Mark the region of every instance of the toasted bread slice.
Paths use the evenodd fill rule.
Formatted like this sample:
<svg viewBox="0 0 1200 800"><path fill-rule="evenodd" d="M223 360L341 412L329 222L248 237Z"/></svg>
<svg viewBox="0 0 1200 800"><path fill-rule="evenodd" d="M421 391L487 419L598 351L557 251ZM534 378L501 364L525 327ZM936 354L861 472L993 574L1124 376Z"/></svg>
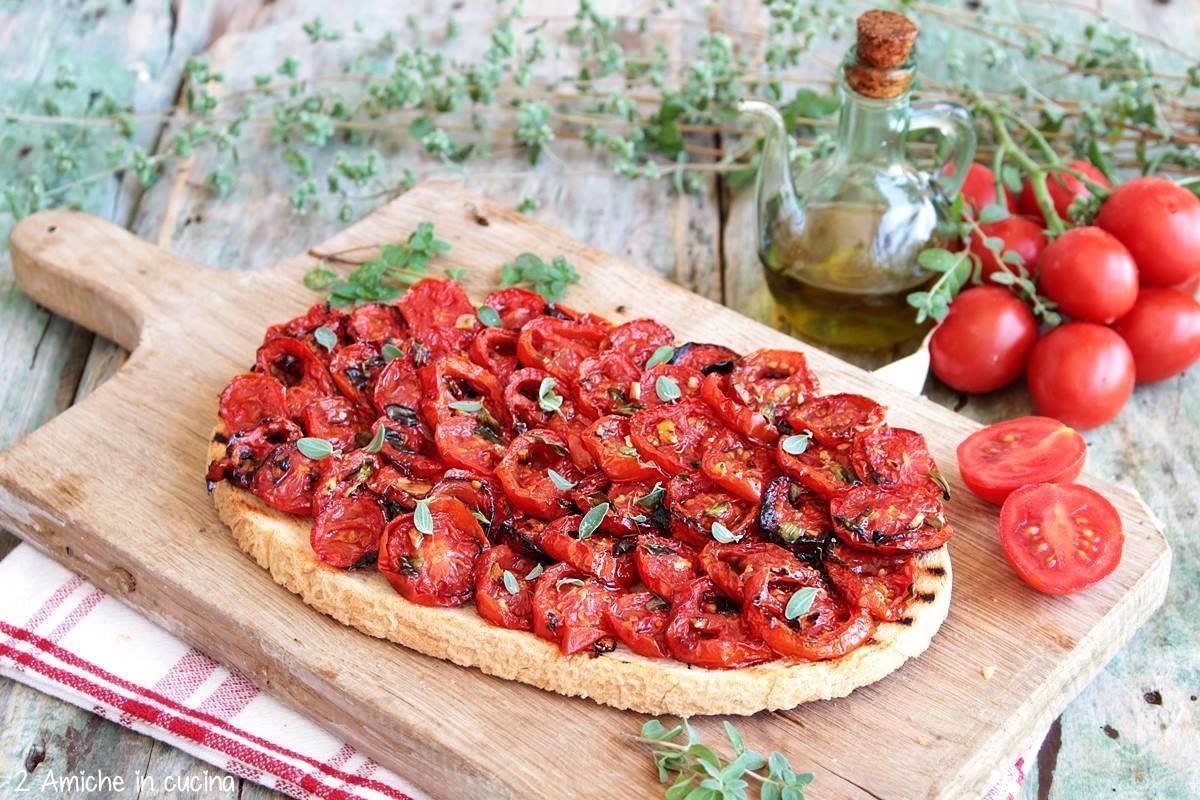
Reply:
<svg viewBox="0 0 1200 800"><path fill-rule="evenodd" d="M807 701L840 697L890 674L909 658L923 653L948 613L952 580L950 560L946 546L916 557L914 595L909 614L901 623L881 623L872 641L835 661L811 662L782 659L764 665L732 670L709 670L666 659L646 659L621 646L610 654L563 656L556 646L528 632L498 628L479 617L471 604L457 608L431 608L411 603L396 593L382 575L372 570L341 571L319 562L309 545L310 521L272 509L250 493L222 481L211 492L220 518L230 527L239 546L271 574L272 578L313 608L368 635L395 642L425 654L564 695L585 697L609 706L657 715L747 715L769 709L791 708ZM209 460L223 456L224 447L215 441L210 446Z"/></svg>

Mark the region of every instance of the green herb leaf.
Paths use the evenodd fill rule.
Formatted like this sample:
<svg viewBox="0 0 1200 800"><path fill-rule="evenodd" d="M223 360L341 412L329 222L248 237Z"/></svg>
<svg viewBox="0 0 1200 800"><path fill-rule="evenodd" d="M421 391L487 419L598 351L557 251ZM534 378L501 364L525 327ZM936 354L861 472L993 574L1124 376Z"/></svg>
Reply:
<svg viewBox="0 0 1200 800"><path fill-rule="evenodd" d="M658 397L665 403L673 402L681 397L681 391L677 383L669 377L663 375L657 378L655 385L655 390Z"/></svg>
<svg viewBox="0 0 1200 800"><path fill-rule="evenodd" d="M559 473L553 469L548 469L547 474L556 488L561 491L568 491L574 488L578 484L568 480Z"/></svg>
<svg viewBox="0 0 1200 800"><path fill-rule="evenodd" d="M333 330L325 326L320 326L314 332L314 337L318 343L328 351L332 351L337 344L337 337Z"/></svg>
<svg viewBox="0 0 1200 800"><path fill-rule="evenodd" d="M647 494L636 501L637 505L650 509L655 508L659 506L665 493L665 488L657 481L652 488Z"/></svg>
<svg viewBox="0 0 1200 800"><path fill-rule="evenodd" d="M788 602L785 609L785 615L787 619L794 620L807 613L811 608L818 592L816 588L812 587L803 587L795 592L791 597Z"/></svg>
<svg viewBox="0 0 1200 800"><path fill-rule="evenodd" d="M644 368L649 369L659 364L666 363L674 356L675 348L670 345L662 345L655 350L646 362Z"/></svg>
<svg viewBox="0 0 1200 800"><path fill-rule="evenodd" d="M734 534L723 524L719 522L714 522L711 527L711 532L714 539L719 542L724 543L730 543L739 541L742 537L742 534Z"/></svg>
<svg viewBox="0 0 1200 800"><path fill-rule="evenodd" d="M320 460L332 455L338 454L338 452L329 441L322 438L312 437L303 437L296 442L298 450L307 457L314 460Z"/></svg>
<svg viewBox="0 0 1200 800"><path fill-rule="evenodd" d="M802 433L789 436L783 439L780 446L787 453L794 455L798 455L804 453L808 448L811 438L811 432Z"/></svg>
<svg viewBox="0 0 1200 800"><path fill-rule="evenodd" d="M548 413L554 413L559 411L564 401L562 397L553 391L556 384L555 378L547 377L542 380L539 386L538 395L538 406Z"/></svg>
<svg viewBox="0 0 1200 800"><path fill-rule="evenodd" d="M544 566L539 563L525 576L525 581L535 581L544 571Z"/></svg>
<svg viewBox="0 0 1200 800"><path fill-rule="evenodd" d="M580 523L577 538L582 539L586 539L590 537L599 526L610 510L610 504L606 501L591 508L584 516Z"/></svg>
<svg viewBox="0 0 1200 800"><path fill-rule="evenodd" d="M483 408L483 402L476 400L465 400L461 401L455 401L448 404L449 408L469 414L474 414L480 412Z"/></svg>
<svg viewBox="0 0 1200 800"><path fill-rule="evenodd" d="M571 264L562 255L554 257L549 264L533 253L526 252L517 256L513 262L502 264L500 288L516 286L526 287L540 294L551 302L559 302L567 286L579 282L579 275Z"/></svg>
<svg viewBox="0 0 1200 800"><path fill-rule="evenodd" d="M467 272L466 268L457 267L455 268L449 268L446 272L448 277L455 282L461 283Z"/></svg>
<svg viewBox="0 0 1200 800"><path fill-rule="evenodd" d="M305 286L311 290L316 291L324 291L330 288L338 279L338 274L322 266L314 268L305 274L303 281Z"/></svg>
<svg viewBox="0 0 1200 800"><path fill-rule="evenodd" d="M723 721L723 726L736 754L740 755L745 752L745 746L743 737L731 723L727 721Z"/></svg>
<svg viewBox="0 0 1200 800"><path fill-rule="evenodd" d="M513 573L506 569L502 574L502 578L504 586L511 596L519 593L520 587L518 580L513 574Z"/></svg>
<svg viewBox="0 0 1200 800"><path fill-rule="evenodd" d="M383 344L380 353L386 364L389 363L397 358L403 357L404 353L399 347L391 343Z"/></svg>
<svg viewBox="0 0 1200 800"><path fill-rule="evenodd" d="M488 327L497 328L502 327L502 321L497 311L489 305L481 305L477 311L477 316L481 323Z"/></svg>
<svg viewBox="0 0 1200 800"><path fill-rule="evenodd" d="M364 452L371 453L376 453L380 452L385 441L387 430L383 424L379 424L370 442L362 448Z"/></svg>
<svg viewBox="0 0 1200 800"><path fill-rule="evenodd" d="M429 505L429 499L422 499L417 501L414 511L413 521L416 528L421 534L431 535L433 532L433 520Z"/></svg>
<svg viewBox="0 0 1200 800"><path fill-rule="evenodd" d="M568 578L562 578L557 581L555 585L555 590L561 590L564 585L584 586L584 581L577 578L566 577Z"/></svg>

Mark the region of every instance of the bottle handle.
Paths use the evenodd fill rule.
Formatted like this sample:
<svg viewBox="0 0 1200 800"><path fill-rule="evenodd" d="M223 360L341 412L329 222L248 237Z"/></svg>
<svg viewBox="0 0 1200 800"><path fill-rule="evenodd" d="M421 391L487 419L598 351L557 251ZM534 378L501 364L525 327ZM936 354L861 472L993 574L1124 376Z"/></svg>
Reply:
<svg viewBox="0 0 1200 800"><path fill-rule="evenodd" d="M934 174L948 198L953 198L959 193L975 154L976 142L975 126L968 111L958 104L940 103L929 107L914 109L911 114L909 132L931 129L937 131L948 143L949 156L945 162L937 166ZM948 163L954 165L954 173L942 176L942 171Z"/></svg>

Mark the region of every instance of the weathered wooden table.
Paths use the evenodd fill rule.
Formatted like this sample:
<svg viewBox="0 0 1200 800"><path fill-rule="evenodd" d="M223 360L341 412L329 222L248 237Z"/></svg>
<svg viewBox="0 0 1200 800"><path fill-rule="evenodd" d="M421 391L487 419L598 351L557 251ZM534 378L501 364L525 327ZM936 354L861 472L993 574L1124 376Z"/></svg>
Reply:
<svg viewBox="0 0 1200 800"><path fill-rule="evenodd" d="M1200 574L1200 549L1193 534L1200 508L1200 370L1178 378L1140 390L1115 422L1087 435L1090 467L1100 474L1134 484L1164 522L1176 556L1171 591L1161 612L1061 716L1042 745L1026 797L1200 796L1197 721L1200 680L1200 619L1195 612ZM87 80L152 116L173 106L185 60L207 49L218 68L248 75L276 68L285 53L305 53L309 45L298 24L329 8L316 0L156 2L152 0L20 2L0 1L0 107L22 109L63 63L72 63ZM471 186L513 206L528 195L542 199L536 218L751 315L770 315L755 285L748 197L732 194L720 180L709 180L699 195L680 197L657 183L615 177L585 155L578 143L559 142L555 158L530 171L523 155L498 152L483 166L470 167ZM287 204L288 185L274 155L258 155L263 139L249 135L241 146L243 163L254 165L230 197L216 201L200 183L205 165L197 164L143 192L127 180L104 186L94 210L197 262L263 267L322 239L342 225L328 213L296 216ZM0 263L0 445L11 443L98 386L123 362L120 349L36 307L14 287L6 252ZM8 680L0 683L0 796L26 773L97 771L165 777L216 771L185 754ZM360 17L399 26L409 12L436 45L452 13L465 35L489 29L495 6L485 0L447 4L413 0L398 14L396 4L384 1L340 3L338 24ZM732 0L723 4L680 3L652 32L675 56L685 53L703 27L734 18L743 29L752 16ZM1105 11L1177 41L1195 42L1200 20L1185 2L1105 1ZM927 394L980 420L995 421L1030 410L1021 388L981 398L958 397L931 381ZM274 796L272 792L239 781L236 790L205 797ZM141 126L143 143L168 142L170 131L156 123ZM529 2L527 13L563 14L552 2ZM22 171L20 163L0 164L0 184ZM0 531L0 557L16 544L14 537Z"/></svg>

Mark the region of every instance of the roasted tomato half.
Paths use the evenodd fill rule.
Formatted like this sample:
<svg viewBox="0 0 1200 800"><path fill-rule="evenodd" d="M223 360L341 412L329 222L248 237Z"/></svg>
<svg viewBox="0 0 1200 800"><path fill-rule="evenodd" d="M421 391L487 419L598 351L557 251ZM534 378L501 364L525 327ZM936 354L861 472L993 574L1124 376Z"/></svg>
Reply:
<svg viewBox="0 0 1200 800"><path fill-rule="evenodd" d="M503 400L503 389L495 376L484 368L460 356L442 356L419 372L423 392L422 409L426 419L432 424L460 415L478 416L484 422L498 428L505 427L509 418Z"/></svg>
<svg viewBox="0 0 1200 800"><path fill-rule="evenodd" d="M922 487L910 484L893 486L858 486L837 493L829 504L835 535L849 546L887 553L913 552L934 549L946 543L952 537L952 528L945 518L942 505L937 495Z"/></svg>
<svg viewBox="0 0 1200 800"><path fill-rule="evenodd" d="M560 381L573 381L578 372L580 363L600 350L607 340L607 331L586 322L566 321L550 316L535 319L526 324L521 330L518 342L518 359L523 366L542 369Z"/></svg>
<svg viewBox="0 0 1200 800"><path fill-rule="evenodd" d="M914 556L910 554L886 554L854 549L835 542L827 551L824 562L825 569L830 581L843 598L868 610L875 619L883 621L897 621L902 618L912 596L914 580Z"/></svg>
<svg viewBox="0 0 1200 800"><path fill-rule="evenodd" d="M719 523L734 537L741 539L749 535L753 538L759 536L756 529L758 506L726 491L701 475L680 474L667 483L664 504L670 515L672 533L675 537L698 547L703 547L714 538L712 531L714 524Z"/></svg>
<svg viewBox="0 0 1200 800"><path fill-rule="evenodd" d="M475 337L471 344L470 355L472 361L486 369L495 376L502 386L517 368L516 346L518 335L516 331L499 328L486 328Z"/></svg>
<svg viewBox="0 0 1200 800"><path fill-rule="evenodd" d="M642 407L631 400L632 387L638 384L642 372L632 360L620 352L609 350L587 358L579 364L577 381L575 385L577 397L580 407L589 416L596 417L614 413L629 415Z"/></svg>
<svg viewBox="0 0 1200 800"><path fill-rule="evenodd" d="M318 464L300 453L295 444L285 444L275 448L255 472L249 487L250 491L270 506L284 512L306 517L312 514L313 493L318 477Z"/></svg>
<svg viewBox="0 0 1200 800"><path fill-rule="evenodd" d="M834 394L811 397L785 417L794 431L800 432L808 430L819 443L835 448L842 444L852 442L858 433L876 428L882 425L887 408L866 397L855 394Z"/></svg>
<svg viewBox="0 0 1200 800"><path fill-rule="evenodd" d="M709 669L730 669L750 666L774 660L777 656L766 643L750 631L735 604L717 591L712 581L705 576L695 580L680 589L676 594L665 634L668 649L675 658L685 663Z"/></svg>
<svg viewBox="0 0 1200 800"><path fill-rule="evenodd" d="M411 287L397 302L397 307L415 336L421 336L434 329L447 328L473 333L482 327L476 317L476 310L461 286L455 282L447 279L428 278L420 281Z"/></svg>
<svg viewBox="0 0 1200 800"><path fill-rule="evenodd" d="M620 415L607 415L595 421L582 433L582 444L593 457L601 470L613 481L621 482L638 481L665 481L668 477L655 463L644 459L631 441L629 420Z"/></svg>
<svg viewBox="0 0 1200 800"><path fill-rule="evenodd" d="M503 393L505 404L518 431L539 428L549 428L575 419L577 411L569 383L559 381L541 369L525 368L517 370L510 375Z"/></svg>
<svg viewBox="0 0 1200 800"><path fill-rule="evenodd" d="M224 457L215 461L210 465L207 478L211 484L224 479L236 486L246 486L258 468L278 446L296 442L303 434L299 427L286 418L267 418L246 429L234 434L228 441Z"/></svg>
<svg viewBox="0 0 1200 800"><path fill-rule="evenodd" d="M631 398L635 406L646 408L662 405L665 401L658 394L659 379L665 379L675 385L683 398L698 397L704 380L704 375L693 368L666 363L656 365L643 373L640 380L634 387L636 396Z"/></svg>
<svg viewBox="0 0 1200 800"><path fill-rule="evenodd" d="M435 429L434 439L441 459L450 466L491 476L506 452L507 441L505 435L494 427L471 416L457 416L438 423Z"/></svg>
<svg viewBox="0 0 1200 800"><path fill-rule="evenodd" d="M399 422L387 416L379 417L371 429L371 435L373 439L381 425L384 429L384 440L380 452L381 457L414 477L427 478L438 478L446 471L446 467L436 456L435 446L432 432L422 423L410 425Z"/></svg>
<svg viewBox="0 0 1200 800"><path fill-rule="evenodd" d="M728 376L713 372L706 378L700 394L728 425L753 440L767 444L774 443L779 435L777 423L784 420L791 411L820 390L817 380L808 370L804 356L798 352L778 350L757 350L737 360Z"/></svg>
<svg viewBox="0 0 1200 800"><path fill-rule="evenodd" d="M374 562L385 521L384 514L376 496L370 492L362 492L349 496L336 496L317 501L310 536L311 546L318 559L329 566L343 569L369 565Z"/></svg>
<svg viewBox="0 0 1200 800"><path fill-rule="evenodd" d="M232 435L249 428L266 418L285 418L289 416L283 385L276 379L268 375L257 373L247 373L236 377L221 393L219 413L226 433Z"/></svg>
<svg viewBox="0 0 1200 800"><path fill-rule="evenodd" d="M367 443L370 435L369 430L370 421L360 406L343 396L331 396L313 400L308 403L301 414L301 425L308 436L327 440L337 449L348 449Z"/></svg>
<svg viewBox="0 0 1200 800"><path fill-rule="evenodd" d="M407 325L397 306L384 303L369 303L357 307L349 314L346 325L346 331L350 338L358 342L366 342L381 346L386 343L400 343L406 338Z"/></svg>
<svg viewBox="0 0 1200 800"><path fill-rule="evenodd" d="M534 594L534 631L540 637L557 644L564 655L585 652L595 655L611 652L617 644L607 621L607 608L620 596L621 592L585 575L566 563L560 563L546 570L538 579Z"/></svg>
<svg viewBox="0 0 1200 800"><path fill-rule="evenodd" d="M713 482L744 500L755 503L760 503L765 486L781 475L774 448L750 443L733 432L726 432L712 440L705 450L702 460L702 470Z"/></svg>
<svg viewBox="0 0 1200 800"><path fill-rule="evenodd" d="M337 341L343 341L347 332L347 317L343 312L326 303L317 303L310 307L304 314L285 323L273 325L268 328L263 341L267 343L274 339L284 337L300 339L315 347L316 343L314 336L316 330L323 327L329 329L334 335Z"/></svg>
<svg viewBox="0 0 1200 800"><path fill-rule="evenodd" d="M741 357L738 353L724 346L705 343L687 342L676 349L670 361L671 364L677 365L693 369L705 374L714 372L728 374L733 368L734 362Z"/></svg>
<svg viewBox="0 0 1200 800"><path fill-rule="evenodd" d="M635 653L650 658L664 658L669 656L665 638L665 630L669 617L670 603L652 592L638 592L621 596L607 608L607 619L610 627L619 641Z"/></svg>
<svg viewBox="0 0 1200 800"><path fill-rule="evenodd" d="M642 455L648 458L669 474L674 475L699 468L704 450L712 439L722 431L723 427L711 410L700 400L686 399L636 412L630 420L630 434L633 444Z"/></svg>
<svg viewBox="0 0 1200 800"><path fill-rule="evenodd" d="M378 346L370 342L362 342L337 348L330 362L329 368L334 383L343 396L359 405L370 407L372 385L377 374L386 365Z"/></svg>
<svg viewBox="0 0 1200 800"><path fill-rule="evenodd" d="M545 315L546 301L540 294L521 288L513 287L494 291L485 298L483 305L490 307L496 311L505 329L516 330L524 326L527 322Z"/></svg>
<svg viewBox="0 0 1200 800"><path fill-rule="evenodd" d="M904 428L883 427L860 433L855 439L851 452L851 461L856 474L864 482L885 485L909 484L923 487L931 492L942 494L945 499L949 499L948 487L927 447L924 437L920 434Z"/></svg>
<svg viewBox="0 0 1200 800"><path fill-rule="evenodd" d="M583 516L571 515L556 519L542 531L539 542L542 550L552 558L569 564L575 569L612 586L627 588L635 583L638 577L633 553L637 541L632 537L618 537L596 531L584 538L580 538L580 526Z"/></svg>
<svg viewBox="0 0 1200 800"><path fill-rule="evenodd" d="M393 588L409 601L426 606L459 606L470 600L474 592L476 562L488 543L480 525L467 507L456 499L444 497L429 501L427 507L432 518L432 526L429 532L418 530L414 514L404 514L393 520L384 530L379 549L378 567Z"/></svg>
<svg viewBox="0 0 1200 800"><path fill-rule="evenodd" d="M832 523L829 513L827 501L794 478L783 476L772 481L765 492L759 513L759 526L774 540L787 546L796 546L806 552L811 552L822 545L832 531Z"/></svg>
<svg viewBox="0 0 1200 800"><path fill-rule="evenodd" d="M790 565L798 561L788 550L767 542L723 543L712 541L701 550L699 558L700 567L722 593L740 604L743 600L745 582L756 570L776 565Z"/></svg>
<svg viewBox="0 0 1200 800"><path fill-rule="evenodd" d="M273 377L285 387L289 411L295 419L299 416L309 401L333 394L334 389L333 382L324 362L309 344L299 339L280 337L268 341L258 349L256 359L256 371Z"/></svg>
<svg viewBox="0 0 1200 800"><path fill-rule="evenodd" d="M640 371L651 355L662 346L668 346L674 344L674 333L664 325L652 319L636 319L613 328L609 333L610 345L612 349L627 356Z"/></svg>
<svg viewBox="0 0 1200 800"><path fill-rule="evenodd" d="M402 358L395 358L384 365L377 374L372 392L373 405L380 414L386 414L398 421L403 421L403 415L407 415L416 425L416 414L424 396L419 376L416 369L409 360Z"/></svg>
<svg viewBox="0 0 1200 800"><path fill-rule="evenodd" d="M689 583L699 575L699 555L696 549L685 543L665 536L647 535L638 537L635 558L639 576L646 587L659 596L669 600L679 588Z"/></svg>
<svg viewBox="0 0 1200 800"><path fill-rule="evenodd" d="M510 500L518 509L534 516L549 519L559 516L572 505L567 484L576 484L583 476L572 463L566 441L555 432L547 429L536 429L520 435L511 442L496 469L496 474ZM551 471L565 484L560 487Z"/></svg>
<svg viewBox="0 0 1200 800"><path fill-rule="evenodd" d="M851 464L850 445L842 444L834 448L811 441L803 451L797 454L788 453L783 446L786 439L781 439L776 452L776 458L784 472L792 476L827 500L840 490L861 483Z"/></svg>
<svg viewBox="0 0 1200 800"><path fill-rule="evenodd" d="M876 624L867 609L843 600L831 592L819 572L807 565L797 563L789 566L774 566L757 572L746 581L744 615L752 630L774 650L783 655L808 661L827 660L840 658L870 640L876 628ZM787 608L796 592L816 590L808 608L793 618L788 617Z"/></svg>
<svg viewBox="0 0 1200 800"><path fill-rule="evenodd" d="M518 630L533 630L533 594L536 578L530 580L528 576L535 570L538 562L518 554L505 544L500 544L485 550L476 563L475 582L475 606L479 615L496 626Z"/></svg>

